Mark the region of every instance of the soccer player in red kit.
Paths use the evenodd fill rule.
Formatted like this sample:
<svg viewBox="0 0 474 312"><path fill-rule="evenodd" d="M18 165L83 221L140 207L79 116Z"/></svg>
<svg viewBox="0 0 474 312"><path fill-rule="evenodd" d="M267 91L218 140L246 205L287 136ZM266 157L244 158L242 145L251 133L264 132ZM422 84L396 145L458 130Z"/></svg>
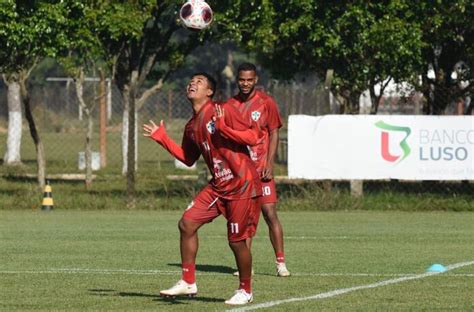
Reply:
<svg viewBox="0 0 474 312"><path fill-rule="evenodd" d="M168 137L162 120L158 127L153 121L143 126L144 136L152 138L161 145L177 159L189 166L195 163L201 154L213 177L208 185L190 203L179 222L182 269L182 277L172 288L160 291L160 295L170 297L185 295L191 296L197 294L197 287L195 281L195 261L198 248L198 229L203 225L210 222L221 214L227 219L228 240L235 257L240 276L239 290L225 303L236 305L250 303L253 298L251 284L252 258L250 250L246 244L246 240L255 234L259 216L261 189L261 183L254 164L250 158L247 145L256 145L259 139L256 131L252 130L249 122L243 119L233 107L226 104L218 106L211 100L216 88L215 80L206 73L198 73L193 75L187 87L187 98L191 102L194 114L185 127L181 147Z"/></svg>
<svg viewBox="0 0 474 312"><path fill-rule="evenodd" d="M243 63L238 68L237 80L239 91L237 95L227 101L239 111L244 118L252 123L252 127L259 131L259 136L263 138L256 146L249 146L252 160L255 162L262 181L262 189L261 210L265 220L269 228L269 236L275 253L277 269L277 276L286 277L290 275L285 263L285 259L282 227L278 217L276 209L277 197L275 183L273 176L273 167L279 139L279 129L282 125L281 119L278 110L277 105L273 98L262 91L255 89L258 78L255 65L250 63ZM251 243L251 238L246 241L250 249Z"/></svg>

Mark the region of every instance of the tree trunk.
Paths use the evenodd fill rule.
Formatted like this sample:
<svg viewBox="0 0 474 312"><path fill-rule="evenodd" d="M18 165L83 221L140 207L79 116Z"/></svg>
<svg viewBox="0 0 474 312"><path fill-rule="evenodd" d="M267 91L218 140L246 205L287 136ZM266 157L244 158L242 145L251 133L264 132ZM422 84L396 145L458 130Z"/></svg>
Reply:
<svg viewBox="0 0 474 312"><path fill-rule="evenodd" d="M380 89L379 94L380 95L376 96L375 89L377 83L372 83L374 82L369 83L370 85L369 89L372 102L371 110L370 114L374 115L378 113L378 109L385 90L389 83L391 82L392 78L388 78L385 83L381 82L380 83Z"/></svg>
<svg viewBox="0 0 474 312"><path fill-rule="evenodd" d="M22 113L21 104L20 85L17 75L13 75L8 78L3 77L8 89L7 99L8 105L8 130L6 151L3 159L5 165L16 165L21 164L21 155L22 123Z"/></svg>
<svg viewBox="0 0 474 312"><path fill-rule="evenodd" d="M86 141L85 150L86 172L85 181L86 189L90 191L92 184L92 145L93 125L92 113L89 109L85 109L84 112L86 113L87 119L87 124Z"/></svg>
<svg viewBox="0 0 474 312"><path fill-rule="evenodd" d="M100 149L99 147L100 155L100 167L105 168L107 163L107 159L106 150L107 152L106 143L107 132L106 129L107 120L106 93L106 84L104 72L100 67L99 72L100 77L99 100L99 129L100 137L99 135L100 143Z"/></svg>
<svg viewBox="0 0 474 312"><path fill-rule="evenodd" d="M130 94L130 90L129 86L125 86L122 95L124 107L122 118L122 174L126 175L128 171L128 154L129 138L128 134L130 129L129 128L129 120L130 100L131 102ZM135 152L135 163L134 167L136 171L137 169L138 150L138 146L136 143L134 148ZM135 142L137 142L138 136L138 129L135 121L134 134ZM135 109L135 120L137 120L137 113Z"/></svg>
<svg viewBox="0 0 474 312"><path fill-rule="evenodd" d="M127 169L128 162L127 159L128 143L129 121L129 114L128 116L129 108L130 94L128 85L124 85L122 92L123 109L122 124L122 134L121 138L122 144L122 175L126 175L128 170Z"/></svg>
<svg viewBox="0 0 474 312"><path fill-rule="evenodd" d="M128 140L127 163L127 192L128 202L129 206L134 207L135 187L135 178L137 150L137 146L136 142L137 138L136 116L137 118L136 109L136 105L137 84L134 82L137 80L132 78L131 88L129 94L129 104L128 117L129 121L128 126ZM132 73L132 77L134 76Z"/></svg>
<svg viewBox="0 0 474 312"><path fill-rule="evenodd" d="M93 131L92 108L87 105L84 100L83 92L84 78L84 73L81 68L79 76L74 78L77 99L78 99L79 106L85 114L87 118L87 126L85 142L85 166L86 170L85 181L86 190L90 190L92 183L92 146L91 146Z"/></svg>
<svg viewBox="0 0 474 312"><path fill-rule="evenodd" d="M46 161L43 143L42 142L36 127L30 104L30 98L26 86L25 82L27 77L22 77L20 80L20 87L22 98L23 103L25 108L25 116L28 122L30 133L35 145L37 160L37 177L39 186L42 190L45 186L46 168Z"/></svg>

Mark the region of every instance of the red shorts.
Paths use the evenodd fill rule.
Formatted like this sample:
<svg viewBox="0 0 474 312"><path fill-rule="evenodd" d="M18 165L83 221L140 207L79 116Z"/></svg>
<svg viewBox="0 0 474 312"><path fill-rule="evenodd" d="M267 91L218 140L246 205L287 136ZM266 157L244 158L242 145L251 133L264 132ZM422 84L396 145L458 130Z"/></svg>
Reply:
<svg viewBox="0 0 474 312"><path fill-rule="evenodd" d="M269 181L261 181L262 185L262 195L261 204L276 203L277 203L277 195L275 182L274 178Z"/></svg>
<svg viewBox="0 0 474 312"><path fill-rule="evenodd" d="M222 214L227 220L228 241L232 242L237 242L254 236L256 231L260 215L260 206L259 197L253 198L230 200L219 198L216 192L208 185L197 195L187 208L183 214L183 218L201 224L212 222L217 217Z"/></svg>

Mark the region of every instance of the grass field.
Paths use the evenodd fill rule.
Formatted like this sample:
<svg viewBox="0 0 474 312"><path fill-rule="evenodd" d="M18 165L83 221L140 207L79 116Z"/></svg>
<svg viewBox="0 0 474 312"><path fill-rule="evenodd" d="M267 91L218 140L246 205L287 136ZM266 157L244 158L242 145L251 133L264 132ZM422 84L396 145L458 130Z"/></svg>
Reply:
<svg viewBox="0 0 474 312"><path fill-rule="evenodd" d="M147 310L170 311L223 311L229 308L222 302L230 297L238 282L231 274L234 269L234 261L227 243L224 218L220 218L203 228L200 234L200 248L197 265L199 294L195 299L164 300L158 296L159 290L171 286L180 276L177 221L182 213L177 211L85 211L56 209L49 213L36 210L0 210L0 311L38 310L48 311L111 310L130 311ZM273 257L265 226L262 222L253 247L255 273L254 280L254 303L248 306L259 308L261 304L302 297L301 301L283 302L265 310L281 311L473 311L474 304L474 214L467 212L380 212L374 211L342 212L284 212L280 214L285 229L287 262L294 276L284 279L275 277ZM462 263L462 267L434 276L423 275L428 267L435 263L450 265ZM327 294L312 299L317 294Z"/></svg>

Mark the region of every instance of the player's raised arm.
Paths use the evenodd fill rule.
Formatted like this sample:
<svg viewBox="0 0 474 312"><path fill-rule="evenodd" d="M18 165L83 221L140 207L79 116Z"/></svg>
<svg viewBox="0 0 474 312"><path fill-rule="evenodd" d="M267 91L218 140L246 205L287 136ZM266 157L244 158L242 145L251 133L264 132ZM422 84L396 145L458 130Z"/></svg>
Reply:
<svg viewBox="0 0 474 312"><path fill-rule="evenodd" d="M225 105L229 111L226 116L225 108L220 105L216 104L216 127L221 133L224 137L234 141L235 142L240 144L252 146L256 145L260 142L260 138L257 131L252 128L250 123L246 123L242 118L238 112L234 111L230 105Z"/></svg>
<svg viewBox="0 0 474 312"><path fill-rule="evenodd" d="M173 156L180 161L188 166L192 166L198 158L199 158L200 154L197 149L192 146L186 139L186 133L183 139L183 143L181 147L176 143L167 135L163 120L160 121L160 126L157 126L151 119L149 123L143 125L144 136L152 139L161 145Z"/></svg>

